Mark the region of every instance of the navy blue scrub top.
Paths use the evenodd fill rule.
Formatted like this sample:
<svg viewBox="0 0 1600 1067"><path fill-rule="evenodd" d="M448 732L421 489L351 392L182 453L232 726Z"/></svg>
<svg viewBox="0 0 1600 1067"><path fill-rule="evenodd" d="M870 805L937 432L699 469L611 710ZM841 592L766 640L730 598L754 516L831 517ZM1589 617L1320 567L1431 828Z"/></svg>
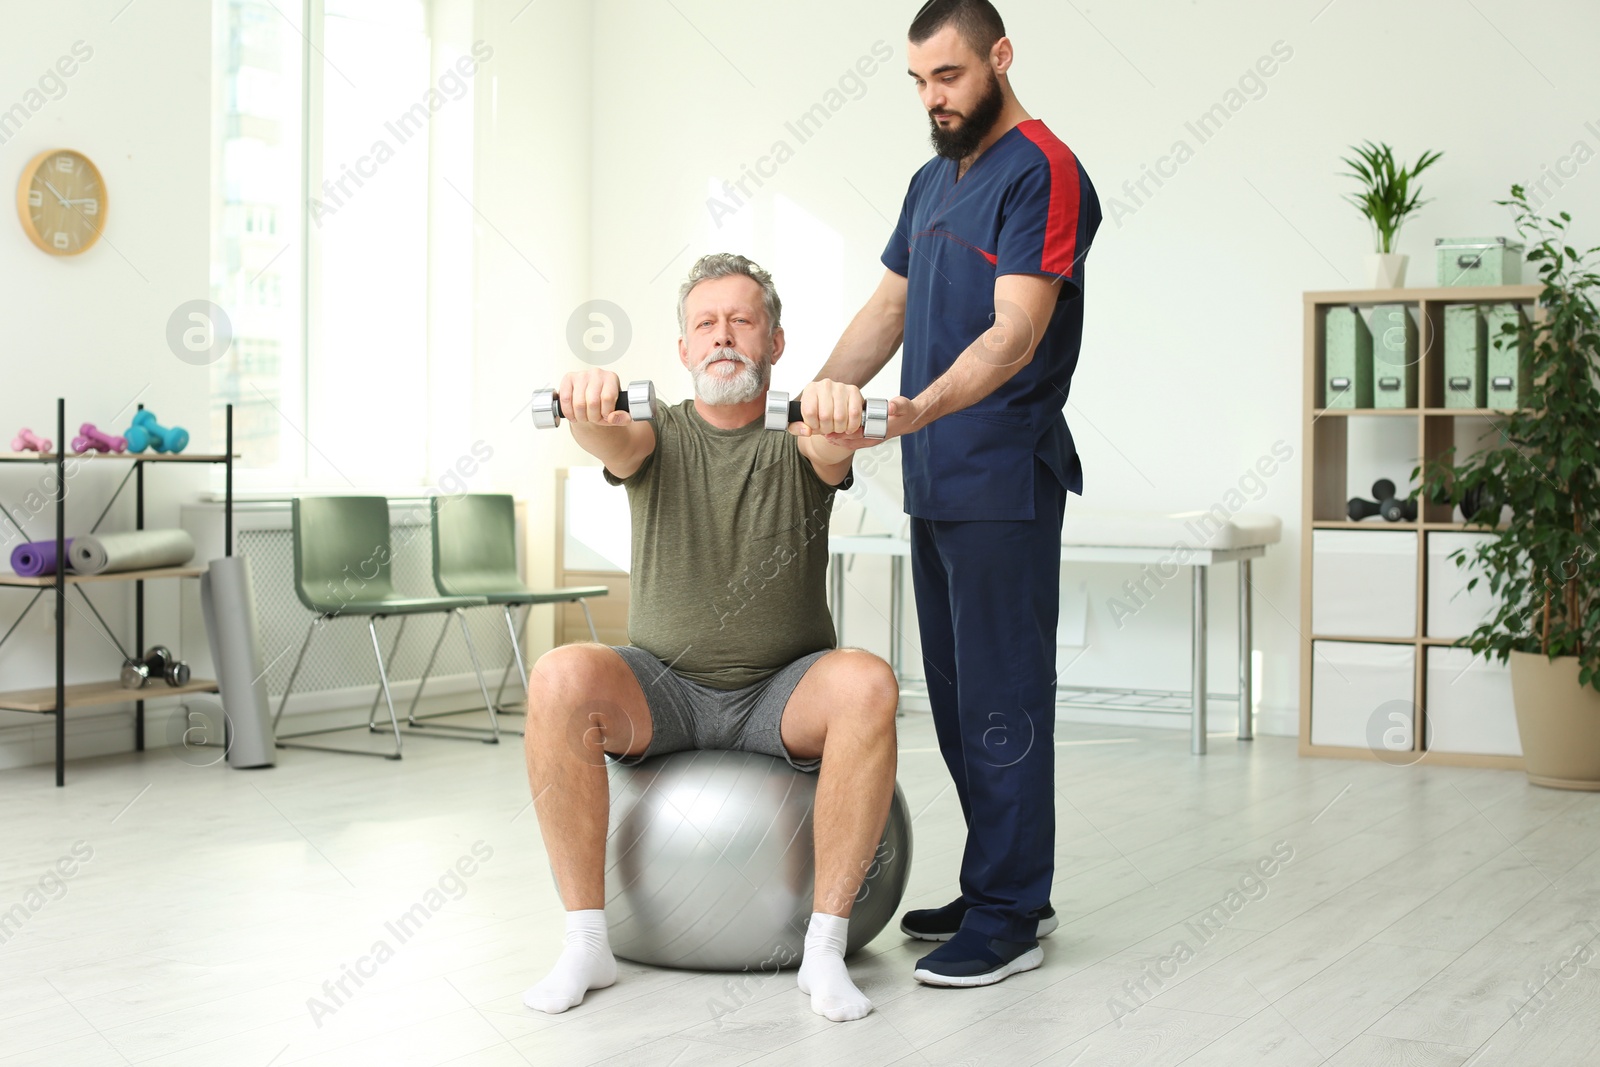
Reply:
<svg viewBox="0 0 1600 1067"><path fill-rule="evenodd" d="M935 156L912 177L898 226L881 258L887 268L909 279L900 394L916 398L994 323L994 279L1004 274L1033 274L1064 278L1055 309L1032 361L990 396L902 438L905 509L910 516L936 520L1032 520L1034 456L1044 462L1068 491L1082 494L1082 466L1063 413L1082 339L1084 260L1102 217L1096 190L1074 154L1038 120L1029 120L1006 132L957 180L957 161Z"/></svg>

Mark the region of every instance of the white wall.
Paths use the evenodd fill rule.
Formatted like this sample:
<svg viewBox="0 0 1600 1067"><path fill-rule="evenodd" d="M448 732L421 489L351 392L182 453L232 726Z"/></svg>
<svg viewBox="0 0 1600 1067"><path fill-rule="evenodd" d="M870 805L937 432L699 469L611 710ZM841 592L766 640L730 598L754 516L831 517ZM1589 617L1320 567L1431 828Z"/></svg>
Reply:
<svg viewBox="0 0 1600 1067"><path fill-rule="evenodd" d="M1571 0L1526 8L1498 0L1469 7L1433 0L1394 5L1362 0L1250 3L1067 5L1041 0L1007 0L999 5L1019 52L1013 82L1023 103L1076 151L1099 189L1107 215L1088 263L1086 335L1067 417L1085 458L1086 495L1070 506L1188 509L1212 506L1280 439L1296 452L1251 507L1283 516L1286 540L1255 568L1264 728L1294 733L1298 683L1302 291L1366 286L1367 225L1340 196L1353 186L1338 158L1363 138L1388 141L1409 161L1428 148L1446 153L1422 181L1431 203L1400 235L1414 285L1433 284L1433 237L1513 232L1496 200L1583 142L1600 151L1597 74L1588 54L1600 34L1600 8ZM903 30L919 5L830 1L776 6L705 0L659 5L603 0L595 5L593 290L630 310L636 334L622 377L655 374L668 396L687 396L687 379L673 357L673 290L695 254L732 245L772 269L785 296L790 352L775 378L792 388L809 379L882 270L877 262L911 173L928 157L924 116L904 71ZM1090 583L1090 646L1062 681L1179 688L1188 686L1187 580L1168 585L1153 606L1116 632L1105 606L1134 568L1070 569L1066 584ZM784 125L816 102L881 38L897 56L809 142L799 145ZM737 179L782 137L795 153L719 231L706 208L708 179ZM1280 40L1293 54L1206 144L1186 129ZM846 639L885 648L881 564L858 560ZM1223 568L1213 589L1213 677L1224 690L1232 677L1233 575ZM1585 166L1550 205L1575 212L1590 243L1600 231L1600 166ZM1174 177L1137 202L1121 189L1184 138L1194 151ZM809 217L810 242L783 231L784 212ZM898 364L890 364L875 392L895 391ZM1114 220L1113 195L1132 209Z"/></svg>
<svg viewBox="0 0 1600 1067"><path fill-rule="evenodd" d="M1446 155L1423 182L1432 202L1402 236L1415 284L1430 284L1433 236L1510 232L1495 199L1586 143L1585 163L1550 204L1577 213L1585 243L1594 243L1600 119L1591 51L1600 11L1575 0L1529 8L1488 0L1467 8L1444 0L1101 5L1008 0L1001 5L1020 53L1014 81L1023 102L1077 151L1106 201L1107 219L1091 258L1085 345L1068 417L1086 458L1086 507L1203 508L1217 501L1279 438L1300 449L1300 292L1362 285L1368 230L1339 194L1351 187L1337 158L1363 137L1391 141L1408 159L1431 147ZM565 341L568 316L592 298L616 302L631 319L633 345L615 366L624 378L655 376L669 399L688 394L675 349L675 287L697 253L734 247L772 268L786 297L790 351L776 384L793 389L809 379L882 269L876 264L911 173L928 156L923 115L903 71L902 35L917 3L761 5L720 0L475 0L472 34L496 49L475 88L474 259L471 420L458 439L490 441L496 456L471 487L512 491L548 507L556 466L585 461L564 435L537 436L521 408L531 390L579 363ZM165 320L178 303L208 295L210 4L63 0L12 9L0 45L0 107L10 107L80 38L95 55L0 148L0 169L13 180L34 152L57 145L82 149L101 166L111 193L109 237L88 256L60 261L37 252L13 223L0 238L8 387L0 398L0 433L52 421L54 397L68 396L70 421L107 421L135 396L206 441L208 370L179 362L165 347ZM1171 588L1120 632L1111 632L1104 603L1134 571L1109 568L1068 574L1091 584L1091 645L1065 680L1180 687L1186 682L1186 592ZM1285 543L1256 569L1267 726L1292 731L1297 689L1299 465L1291 463L1253 506L1285 517ZM1294 54L1207 144L1184 129L1280 39ZM802 145L784 126L816 103L881 39L896 55ZM0 652L0 688L48 683L49 616L40 608ZM858 562L845 639L885 650L883 563ZM784 138L794 154L719 228L706 206L711 181L737 180ZM176 502L200 486L200 473L163 469L150 475L150 523L176 523ZM1120 189L1184 137L1195 155L1143 203ZM117 656L73 613L73 678L106 676ZM72 515L97 513L115 484L109 468L72 482ZM551 578L553 527L531 515L528 551L534 580ZM1231 591L1216 588L1217 675L1229 678ZM150 642L176 603L158 584L149 593ZM31 475L0 471L0 499L17 504ZM0 591L0 624L7 625L26 595ZM108 592L101 608L125 625L129 603ZM535 654L550 641L544 613L530 631ZM34 720L0 713L0 731ZM1135 210L1114 220L1113 195ZM895 388L894 363L875 392ZM28 530L49 537L48 515Z"/></svg>
<svg viewBox="0 0 1600 1067"><path fill-rule="evenodd" d="M24 424L54 439L56 398L66 397L69 437L86 420L120 431L128 425L137 400L151 407L164 424L188 426L194 435L191 450L209 450L208 369L181 362L166 346L167 317L184 301L208 298L210 173L210 17L206 0L126 6L122 0L63 0L46 5L8 5L0 49L0 110L23 101L33 113L0 147L0 169L9 202L24 165L40 151L64 146L84 152L101 170L108 196L105 238L85 255L59 258L41 253L29 242L10 208L0 226L0 292L4 292L4 389L0 391L0 448ZM49 593L0 651L0 689L29 688L53 683L53 608ZM74 593L67 619L69 682L115 677L122 658L96 631L92 618ZM128 466L110 463L86 466L68 482L68 534L88 529ZM171 464L147 471L147 525L177 525L177 503L201 486L205 473ZM147 643L177 643L176 583L147 585ZM0 712L0 760L26 761L33 736L52 728L48 719ZM0 472L0 502L28 514L27 499L44 470L10 465ZM59 89L29 101L27 94L80 39L93 53ZM119 585L95 588L96 605L131 642L132 590ZM131 715L90 709L81 720L104 716L115 734L96 743L99 748L132 748ZM0 590L0 633L26 605L32 592ZM132 483L101 530L133 528ZM33 539L54 536L53 505L23 523Z"/></svg>

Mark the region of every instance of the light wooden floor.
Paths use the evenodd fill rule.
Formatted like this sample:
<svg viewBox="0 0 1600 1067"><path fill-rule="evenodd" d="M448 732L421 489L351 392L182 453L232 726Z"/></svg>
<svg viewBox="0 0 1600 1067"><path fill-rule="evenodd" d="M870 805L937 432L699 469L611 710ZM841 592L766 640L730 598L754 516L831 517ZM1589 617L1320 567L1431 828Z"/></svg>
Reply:
<svg viewBox="0 0 1600 1067"><path fill-rule="evenodd" d="M518 994L551 962L561 940L561 913L527 800L519 749L414 738L402 763L290 751L275 771L191 767L166 751L70 763L67 789L53 789L48 767L0 773L5 820L0 910L22 905L23 920L0 946L0 1063L217 1065L356 1064L984 1064L1595 1065L1600 1050L1600 797L1536 789L1516 773L1297 759L1290 739L1214 740L1211 756L1190 758L1186 734L1065 725L1058 734L1058 875L1053 899L1064 920L1040 969L981 990L920 988L909 974L922 948L889 929L852 962L853 974L878 1007L865 1021L836 1026L810 1013L789 972L751 984L738 1011L716 1015L728 978L622 964L620 982L562 1017L524 1010ZM903 719L900 779L917 820L909 906L941 904L953 895L961 817L925 716ZM307 1004L382 940L398 946L335 1011L314 1021ZM448 896L426 894L475 843L492 854ZM403 945L384 926L420 902L429 918ZM1244 875L1276 850L1294 858L1231 900ZM93 850L68 879L47 878L58 860ZM1221 903L1208 934L1197 917Z"/></svg>

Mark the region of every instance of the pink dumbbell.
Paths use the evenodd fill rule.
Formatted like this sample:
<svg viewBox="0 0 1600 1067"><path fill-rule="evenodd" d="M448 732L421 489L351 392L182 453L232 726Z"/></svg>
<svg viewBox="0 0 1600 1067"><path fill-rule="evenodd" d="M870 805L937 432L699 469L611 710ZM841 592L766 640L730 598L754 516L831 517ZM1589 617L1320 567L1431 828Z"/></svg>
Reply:
<svg viewBox="0 0 1600 1067"><path fill-rule="evenodd" d="M100 430L91 423L84 423L80 428L80 435L72 441L72 450L77 453L84 453L90 451L122 453L126 450L126 439L120 436L112 435Z"/></svg>
<svg viewBox="0 0 1600 1067"><path fill-rule="evenodd" d="M33 451L43 453L49 453L53 443L47 439L41 439L28 428L24 427L13 440L11 447L14 452Z"/></svg>

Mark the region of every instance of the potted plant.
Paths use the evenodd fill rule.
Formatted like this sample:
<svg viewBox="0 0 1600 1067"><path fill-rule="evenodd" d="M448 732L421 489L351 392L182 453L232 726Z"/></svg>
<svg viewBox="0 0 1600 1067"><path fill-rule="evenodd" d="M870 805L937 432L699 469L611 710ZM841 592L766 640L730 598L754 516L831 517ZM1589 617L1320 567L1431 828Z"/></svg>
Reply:
<svg viewBox="0 0 1600 1067"><path fill-rule="evenodd" d="M1421 173L1439 159L1442 153L1425 151L1412 168L1396 165L1392 149L1386 144L1374 145L1369 140L1360 146L1350 146L1357 158L1342 157L1342 161L1353 169L1345 174L1362 182L1365 187L1361 193L1345 195L1371 223L1375 241L1375 254L1367 258L1373 286L1380 289L1403 287L1408 257L1394 252L1395 239L1403 222L1428 201L1420 201L1420 187L1414 184Z"/></svg>
<svg viewBox="0 0 1600 1067"><path fill-rule="evenodd" d="M1467 583L1470 590L1484 579L1497 599L1497 613L1457 644L1510 665L1515 710L1528 778L1537 785L1600 790L1600 512L1600 322L1594 298L1600 279L1590 263L1600 245L1580 255L1568 242L1569 213L1541 220L1527 200L1522 185L1513 185L1510 200L1495 201L1512 209L1542 279L1539 315L1519 325L1507 323L1496 346L1520 342L1531 382L1525 406L1495 417L1500 443L1457 464L1450 462L1453 449L1425 462L1424 490L1440 502L1494 501L1467 518L1468 527L1495 531L1473 549L1454 552L1457 567L1472 564L1481 572ZM1509 521L1501 524L1502 504L1510 508Z"/></svg>

